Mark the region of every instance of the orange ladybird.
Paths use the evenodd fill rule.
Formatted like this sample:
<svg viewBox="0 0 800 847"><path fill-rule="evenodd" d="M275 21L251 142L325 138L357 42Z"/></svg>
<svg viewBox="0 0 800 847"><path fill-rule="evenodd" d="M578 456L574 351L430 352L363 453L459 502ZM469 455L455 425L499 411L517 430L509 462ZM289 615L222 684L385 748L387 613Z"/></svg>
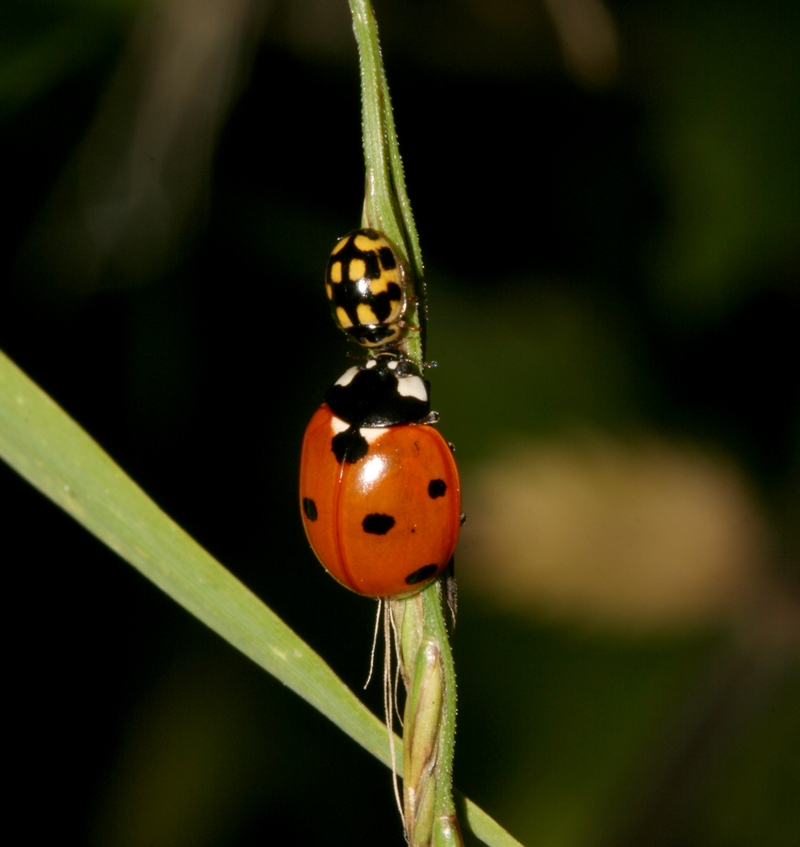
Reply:
<svg viewBox="0 0 800 847"><path fill-rule="evenodd" d="M427 384L404 361L391 357L380 360L371 359L363 368L351 368L328 393L307 427L302 448L300 475L300 502L305 531L317 558L335 579L355 592L372 597L400 597L413 594L438 576L452 560L462 521L460 483L452 448L430 423Z"/></svg>

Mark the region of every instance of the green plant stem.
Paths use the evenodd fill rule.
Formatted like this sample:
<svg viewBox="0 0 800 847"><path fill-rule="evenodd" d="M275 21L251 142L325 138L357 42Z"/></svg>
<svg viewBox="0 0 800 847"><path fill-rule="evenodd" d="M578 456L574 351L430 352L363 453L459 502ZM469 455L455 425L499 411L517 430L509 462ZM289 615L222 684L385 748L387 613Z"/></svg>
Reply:
<svg viewBox="0 0 800 847"><path fill-rule="evenodd" d="M456 695L455 671L444 616L440 582L427 586L421 593L421 611L417 597L391 601L390 609L408 636L400 647L408 698L405 724L407 764L415 784L409 785L410 774L406 774L406 837L412 846L432 844L442 847L461 844L452 793L452 770L455 736ZM370 0L349 0L360 61L366 184L362 224L386 232L413 271L406 321L410 328L407 341L409 358L421 365L424 361L427 314L425 303L424 268L416 229L408 196L378 35L377 25ZM436 734L430 746L416 742L430 731ZM420 760L408 761L409 751L417 751ZM422 621L408 624L420 612ZM429 767L433 772L429 780L426 771ZM434 693L433 686L438 685L441 690Z"/></svg>

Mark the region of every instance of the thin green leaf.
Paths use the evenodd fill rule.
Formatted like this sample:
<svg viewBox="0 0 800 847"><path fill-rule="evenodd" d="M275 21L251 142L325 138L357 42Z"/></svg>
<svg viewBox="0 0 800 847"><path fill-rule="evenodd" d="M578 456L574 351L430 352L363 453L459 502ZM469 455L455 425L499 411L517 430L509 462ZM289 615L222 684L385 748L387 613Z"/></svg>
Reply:
<svg viewBox="0 0 800 847"><path fill-rule="evenodd" d="M61 408L0 351L0 456L16 471L197 618L311 704L387 766L390 762L385 726L352 693L321 658L250 591L166 515ZM495 847L512 847L519 844L475 805L465 799L465 816L476 835ZM399 768L402 760L401 740L394 738Z"/></svg>
<svg viewBox="0 0 800 847"><path fill-rule="evenodd" d="M366 709L329 666L260 600L175 523L120 469L98 444L1 352L0 357L0 455L10 466L193 615L314 706L381 760L389 763L385 725Z"/></svg>

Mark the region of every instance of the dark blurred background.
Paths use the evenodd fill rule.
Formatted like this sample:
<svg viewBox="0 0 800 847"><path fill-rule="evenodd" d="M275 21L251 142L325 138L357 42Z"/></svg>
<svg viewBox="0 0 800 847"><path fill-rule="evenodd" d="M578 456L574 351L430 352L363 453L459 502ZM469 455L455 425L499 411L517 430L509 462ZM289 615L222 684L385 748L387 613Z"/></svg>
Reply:
<svg viewBox="0 0 800 847"><path fill-rule="evenodd" d="M380 0L376 3L409 187L428 269L433 396L445 436L457 443L468 516L458 556L461 596L454 650L461 683L455 783L530 847L797 847L800 841L800 396L797 377L800 250L800 6L790 0L467 0ZM363 185L357 64L346 0L0 0L0 119L6 223L2 228L0 346L94 436L158 503L261 597L358 690L368 669L374 604L340 589L319 567L305 542L296 504L297 459L304 427L326 388L348 365L346 344L329 319L321 279L335 239L359 224ZM307 706L201 626L4 466L0 473L7 607L10 810L35 840L94 845L403 845L388 772ZM363 696L380 713L379 684Z"/></svg>

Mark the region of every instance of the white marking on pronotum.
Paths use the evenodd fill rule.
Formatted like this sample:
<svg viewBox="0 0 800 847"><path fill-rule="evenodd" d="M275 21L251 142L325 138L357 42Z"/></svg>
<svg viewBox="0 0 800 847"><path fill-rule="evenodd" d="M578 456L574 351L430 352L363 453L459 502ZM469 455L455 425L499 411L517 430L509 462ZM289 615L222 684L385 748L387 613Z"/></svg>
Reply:
<svg viewBox="0 0 800 847"><path fill-rule="evenodd" d="M376 440L389 431L389 428L384 427L380 428L375 428L365 427L359 429L359 432L364 439L370 444L374 443Z"/></svg>
<svg viewBox="0 0 800 847"><path fill-rule="evenodd" d="M416 375L412 375L407 377L403 377L398 380L398 393L402 396L409 397L414 397L424 402L427 401L428 397L424 381Z"/></svg>
<svg viewBox="0 0 800 847"><path fill-rule="evenodd" d="M358 373L360 369L356 366L349 368L334 384L342 386L347 386L355 377Z"/></svg>
<svg viewBox="0 0 800 847"><path fill-rule="evenodd" d="M390 361L388 364L388 368L391 370L395 370L398 366L399 362L397 361Z"/></svg>
<svg viewBox="0 0 800 847"><path fill-rule="evenodd" d="M349 428L349 424L344 421L336 416L332 416L331 421L331 428L335 436L339 434L339 433L343 432Z"/></svg>
<svg viewBox="0 0 800 847"><path fill-rule="evenodd" d="M373 358L372 358L367 361L365 365L364 364L365 369L371 369L377 366L377 359Z"/></svg>

